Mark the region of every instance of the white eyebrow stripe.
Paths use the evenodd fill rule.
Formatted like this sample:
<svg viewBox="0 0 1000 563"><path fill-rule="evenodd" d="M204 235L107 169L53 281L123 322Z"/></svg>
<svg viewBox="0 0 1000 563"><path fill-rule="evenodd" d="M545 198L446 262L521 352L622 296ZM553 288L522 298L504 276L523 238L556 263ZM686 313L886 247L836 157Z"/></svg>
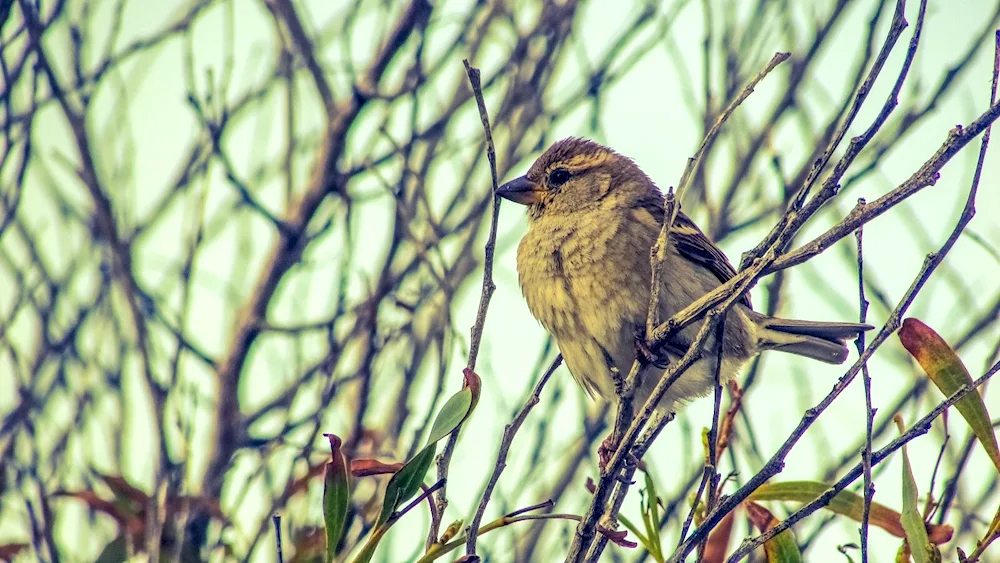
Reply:
<svg viewBox="0 0 1000 563"><path fill-rule="evenodd" d="M590 168L601 165L609 160L610 155L606 153L588 153L575 155L568 159L555 161L549 164L546 168L546 173L557 168L578 169Z"/></svg>

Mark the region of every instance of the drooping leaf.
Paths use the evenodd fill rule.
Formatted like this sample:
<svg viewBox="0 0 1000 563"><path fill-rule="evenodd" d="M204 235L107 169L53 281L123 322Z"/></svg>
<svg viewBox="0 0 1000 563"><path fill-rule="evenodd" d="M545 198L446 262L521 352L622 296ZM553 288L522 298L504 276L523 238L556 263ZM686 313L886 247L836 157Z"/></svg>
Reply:
<svg viewBox="0 0 1000 563"><path fill-rule="evenodd" d="M768 563L801 563L803 559L792 531L789 527L763 544L764 549ZM764 507L753 502L748 501L744 503L752 523L762 532L769 530L778 524L778 520Z"/></svg>
<svg viewBox="0 0 1000 563"><path fill-rule="evenodd" d="M961 360L943 338L923 322L913 318L904 319L899 332L899 337L902 344L918 362L931 380L946 397L952 395L965 385L972 384L973 380ZM1000 449L992 426L991 419L981 395L973 390L954 404L986 450L994 465L1000 472Z"/></svg>
<svg viewBox="0 0 1000 563"><path fill-rule="evenodd" d="M751 494L748 499L759 501L787 501L805 504L813 501L829 489L828 485L819 482L805 481L767 482ZM871 502L869 517L870 525L876 526L899 538L905 538L905 533L900 520L900 513L877 502ZM849 517L859 522L862 518L864 502L863 497L850 491L840 491L825 508L835 513ZM954 530L951 526L927 524L927 530L930 541L935 544L942 544L951 540Z"/></svg>
<svg viewBox="0 0 1000 563"><path fill-rule="evenodd" d="M362 477L389 474L393 474L402 468L404 464L400 463L386 463L373 459L352 459L350 463L350 468L351 474L355 477Z"/></svg>
<svg viewBox="0 0 1000 563"><path fill-rule="evenodd" d="M735 511L730 511L711 532L706 543L706 547L704 552L703 563L724 563L727 554L732 532L735 515Z"/></svg>
<svg viewBox="0 0 1000 563"><path fill-rule="evenodd" d="M638 547L638 544L627 539L627 530L613 530L599 524L597 527L597 531L607 538L611 542L621 547L625 547L631 549Z"/></svg>
<svg viewBox="0 0 1000 563"><path fill-rule="evenodd" d="M333 561L347 518L350 500L350 487L347 461L341 449L342 441L335 435L326 433L331 445L331 460L327 463L324 484L323 505L326 534L326 561Z"/></svg>
<svg viewBox="0 0 1000 563"><path fill-rule="evenodd" d="M905 443L902 447L902 499L901 522L911 554L916 563L939 563L941 559L941 554L929 540L924 521L918 506L918 488L915 481ZM894 419L901 434L905 429L901 415L895 414Z"/></svg>

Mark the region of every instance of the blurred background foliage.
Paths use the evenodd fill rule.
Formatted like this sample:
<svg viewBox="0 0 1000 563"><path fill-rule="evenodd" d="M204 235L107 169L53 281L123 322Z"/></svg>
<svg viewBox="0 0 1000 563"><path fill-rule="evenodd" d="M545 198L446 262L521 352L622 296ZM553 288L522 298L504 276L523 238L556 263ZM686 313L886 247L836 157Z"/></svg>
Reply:
<svg viewBox="0 0 1000 563"><path fill-rule="evenodd" d="M177 0L13 0L0 2L3 140L0 190L0 545L23 544L22 560L94 560L115 540L124 553L159 553L180 560L274 560L273 512L283 515L286 554L307 554L321 523L319 467L330 457L324 431L340 435L346 455L402 462L417 452L442 401L460 388L482 273L485 228L492 198L482 128L461 59L481 68L501 179L519 174L548 143L568 135L591 136L634 158L664 188L673 184L720 111L777 50L792 54L728 122L682 205L735 261L771 228L838 124L888 29L895 4L885 1L587 1ZM904 180L937 148L949 129L986 109L1000 1L930 2L919 53L893 116L844 179L840 195L802 234L810 238L841 218L861 196L872 200ZM471 516L494 460L502 429L556 351L521 303L511 251L525 228L522 212L502 209L495 296L484 331L481 405L465 426L454 455L444 524ZM584 398L561 367L519 437L487 518L552 498L554 511L579 513L588 503L584 480L596 474L595 443L607 433L607 409ZM979 214L913 309L953 345L976 377L999 356L998 158L987 161ZM941 245L963 204L975 161L971 151L951 164L938 184L865 228L866 284L873 322L881 322L918 271L923 254ZM742 378L747 396L723 470L739 483L755 472L797 420L833 383L838 370L764 356ZM969 432L953 422L910 446L917 482L943 503L933 521L956 525L955 545L973 546L997 503L997 475ZM845 240L814 261L771 277L753 291L758 310L795 316L853 320L858 314L854 242ZM673 541L702 468L701 432L712 406L695 404L669 428L648 455L664 503L660 525L667 543ZM857 386L830 410L789 459L786 474L828 482L856 461L864 439L864 397ZM872 362L877 444L894 438L893 413L913 421L940 399L899 345L883 349ZM521 522L483 537L479 554L491 561L561 561L574 524ZM797 526L796 536L809 561L834 559L836 546L857 541L857 524L818 514ZM345 553L362 541L378 514L385 478L357 481L340 549ZM406 561L423 551L428 516L417 509L392 531L375 560ZM889 462L876 467L877 501L900 507L899 467ZM894 554L899 540L872 531L873 551L882 561ZM644 551L612 548L608 560L642 560ZM892 83L883 77L871 95L881 104ZM857 135L875 114L867 106L860 115ZM902 48L887 63L893 77L903 58ZM745 518L735 535L751 533ZM638 514L632 498L623 513Z"/></svg>

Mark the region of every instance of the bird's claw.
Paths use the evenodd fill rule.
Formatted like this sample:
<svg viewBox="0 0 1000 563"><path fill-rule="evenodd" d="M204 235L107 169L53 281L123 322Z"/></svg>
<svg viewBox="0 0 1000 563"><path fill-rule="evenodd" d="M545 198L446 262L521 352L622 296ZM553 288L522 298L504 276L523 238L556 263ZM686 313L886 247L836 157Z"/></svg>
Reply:
<svg viewBox="0 0 1000 563"><path fill-rule="evenodd" d="M640 362L646 365L651 364L656 366L666 368L665 364L650 348L646 339L644 328L638 327L635 332L635 336L634 340L636 355Z"/></svg>
<svg viewBox="0 0 1000 563"><path fill-rule="evenodd" d="M613 436L609 434L602 442L598 448L597 452L598 456L599 469L603 472L606 468L614 452Z"/></svg>

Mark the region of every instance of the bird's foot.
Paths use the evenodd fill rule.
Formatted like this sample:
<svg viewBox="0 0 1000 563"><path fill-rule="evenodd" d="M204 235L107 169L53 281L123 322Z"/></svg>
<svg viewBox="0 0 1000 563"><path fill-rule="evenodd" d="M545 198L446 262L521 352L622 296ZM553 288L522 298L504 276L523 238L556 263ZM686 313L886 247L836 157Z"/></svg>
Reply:
<svg viewBox="0 0 1000 563"><path fill-rule="evenodd" d="M603 473L609 463L614 452L613 434L609 434L602 442L598 448L597 452L598 456L599 468Z"/></svg>
<svg viewBox="0 0 1000 563"><path fill-rule="evenodd" d="M650 348L645 334L645 330L641 327L636 327L634 341L636 356L642 364L647 365L651 364L660 367L666 367L665 362L654 353Z"/></svg>

